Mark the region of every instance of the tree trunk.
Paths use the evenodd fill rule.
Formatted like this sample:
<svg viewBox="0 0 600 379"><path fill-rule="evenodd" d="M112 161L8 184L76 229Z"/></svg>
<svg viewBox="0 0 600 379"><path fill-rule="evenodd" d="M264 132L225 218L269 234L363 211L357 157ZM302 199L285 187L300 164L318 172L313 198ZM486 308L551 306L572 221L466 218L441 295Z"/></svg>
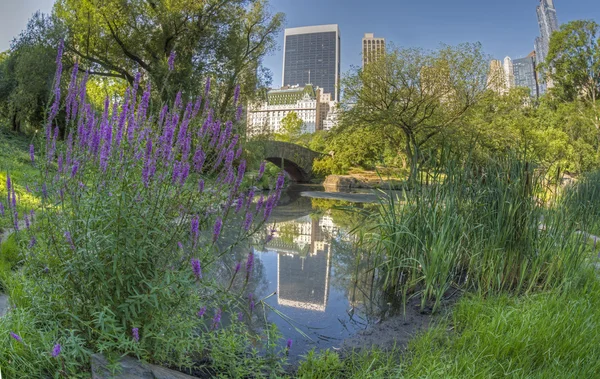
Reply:
<svg viewBox="0 0 600 379"><path fill-rule="evenodd" d="M414 136L407 133L406 137L406 152L407 158L409 162L410 167L409 176L409 183L412 185L416 184L416 182L418 171L418 156L417 152L419 147L414 143ZM413 152L413 146L415 150Z"/></svg>
<svg viewBox="0 0 600 379"><path fill-rule="evenodd" d="M19 121L17 116L17 112L13 112L12 117L11 123L12 125L12 130L17 133L20 132L20 121Z"/></svg>

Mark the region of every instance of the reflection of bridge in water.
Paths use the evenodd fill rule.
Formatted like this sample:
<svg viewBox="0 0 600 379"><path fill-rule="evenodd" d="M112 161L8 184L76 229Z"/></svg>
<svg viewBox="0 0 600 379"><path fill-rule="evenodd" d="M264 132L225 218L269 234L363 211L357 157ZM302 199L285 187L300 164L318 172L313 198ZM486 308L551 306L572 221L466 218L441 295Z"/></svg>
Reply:
<svg viewBox="0 0 600 379"><path fill-rule="evenodd" d="M332 255L331 240L337 231L330 217L326 216L315 220L307 216L295 220L278 223L274 228L276 232L273 240L267 245L268 249L277 252L277 284L278 304L292 307L324 312L326 308L328 297Z"/></svg>

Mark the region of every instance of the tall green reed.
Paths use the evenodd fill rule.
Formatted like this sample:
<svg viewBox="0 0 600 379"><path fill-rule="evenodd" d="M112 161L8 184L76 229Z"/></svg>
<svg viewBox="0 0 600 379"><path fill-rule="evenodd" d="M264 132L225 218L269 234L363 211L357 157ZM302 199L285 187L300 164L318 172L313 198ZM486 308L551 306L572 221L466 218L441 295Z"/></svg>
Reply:
<svg viewBox="0 0 600 379"><path fill-rule="evenodd" d="M567 284L585 260L586 242L584 237L575 233L575 218L563 207L547 207L538 200L546 191L545 173L534 168L531 164L510 156L490 160L484 165L448 160L431 174L431 184L418 186L400 196L382 193L377 209L371 216L366 240L377 258L377 267L385 278L384 287L403 297L420 296L422 309L431 300L435 312L450 288L477 290L483 294L509 291L520 293Z"/></svg>

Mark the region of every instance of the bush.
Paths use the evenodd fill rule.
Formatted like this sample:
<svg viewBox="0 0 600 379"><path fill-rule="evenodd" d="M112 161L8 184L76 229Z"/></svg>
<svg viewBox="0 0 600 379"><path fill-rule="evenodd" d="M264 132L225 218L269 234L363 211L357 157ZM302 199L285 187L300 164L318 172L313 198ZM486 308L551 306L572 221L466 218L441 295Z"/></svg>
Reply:
<svg viewBox="0 0 600 379"><path fill-rule="evenodd" d="M14 305L24 310L35 309L35 314L44 316L38 327L52 330L57 341L72 333L87 350L109 354L130 354L143 359L178 367L192 367L194 359L208 347L206 336L217 332L221 327L221 314L237 314L238 294L225 291L211 273L231 247L256 232L268 218L281 193L283 176L279 175L275 188L256 206L252 205L253 193L241 187L246 167L232 121L222 122L213 118L207 94L184 105L181 92L170 106L156 107L150 102L151 90L149 83L141 97L136 95L140 85L140 74L118 103L106 99L103 113L97 116L85 99L87 75L79 81L75 65L67 98L61 103L58 90L50 111L43 154L32 152L32 164L41 169L41 209L33 225L21 226L15 238L23 248L24 267L7 282ZM15 185L7 174L8 208L6 214L15 226L26 217L16 206ZM54 117L63 107L68 121L65 144L60 143ZM253 269L251 252L244 276L233 271L231 280L246 281ZM207 309L215 310L212 318L199 315ZM224 232L235 236L234 241L222 241ZM60 53L56 82L60 84Z"/></svg>

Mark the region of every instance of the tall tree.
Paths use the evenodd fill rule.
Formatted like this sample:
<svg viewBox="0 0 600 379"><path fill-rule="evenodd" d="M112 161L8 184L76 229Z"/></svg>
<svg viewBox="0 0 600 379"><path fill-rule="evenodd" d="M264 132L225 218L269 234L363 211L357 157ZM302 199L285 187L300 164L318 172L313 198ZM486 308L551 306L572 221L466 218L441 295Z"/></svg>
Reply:
<svg viewBox="0 0 600 379"><path fill-rule="evenodd" d="M600 25L593 21L578 20L562 25L559 31L553 33L550 42L549 54L546 61L541 68L550 79L554 87L551 89L551 93L560 100L567 101L582 101L592 108L593 114L592 119L597 131L597 138L600 143L600 83ZM600 148L599 142L596 148Z"/></svg>
<svg viewBox="0 0 600 379"><path fill-rule="evenodd" d="M55 71L56 41L53 37L54 27L49 17L37 12L29 21L26 28L12 44L9 52L4 53L4 59L0 59L0 115L9 120L12 129L18 132L23 131L24 127L40 128L43 123L45 108L50 95Z"/></svg>
<svg viewBox="0 0 600 379"><path fill-rule="evenodd" d="M480 44L463 44L456 47L444 46L439 51L429 52L419 49L394 49L375 62L369 64L363 69L358 69L343 81L344 95L345 119L356 124L370 124L378 130L381 137L393 142L407 157L410 164L411 180L416 179L422 148L434 137L456 125L483 94L488 82L488 60L483 53Z"/></svg>
<svg viewBox="0 0 600 379"><path fill-rule="evenodd" d="M275 47L275 37L282 26L283 14L270 15L266 0L183 0L179 1L137 0L124 2L120 0L58 0L52 13L67 29L66 48L80 58L93 75L124 78L132 84L136 71L140 71L160 89L163 96L173 96L175 91L182 90L187 97L203 92L205 79L211 76L216 79L221 104L212 104L220 114L226 109L223 104L231 101L237 84L241 82L247 90L256 85L262 57ZM176 68L174 72L169 71L168 60L172 53L176 53Z"/></svg>
<svg viewBox="0 0 600 379"><path fill-rule="evenodd" d="M293 142L299 138L303 131L304 122L300 118L296 112L292 111L285 116L281 121L281 131L278 133L276 133L276 139L288 142Z"/></svg>

